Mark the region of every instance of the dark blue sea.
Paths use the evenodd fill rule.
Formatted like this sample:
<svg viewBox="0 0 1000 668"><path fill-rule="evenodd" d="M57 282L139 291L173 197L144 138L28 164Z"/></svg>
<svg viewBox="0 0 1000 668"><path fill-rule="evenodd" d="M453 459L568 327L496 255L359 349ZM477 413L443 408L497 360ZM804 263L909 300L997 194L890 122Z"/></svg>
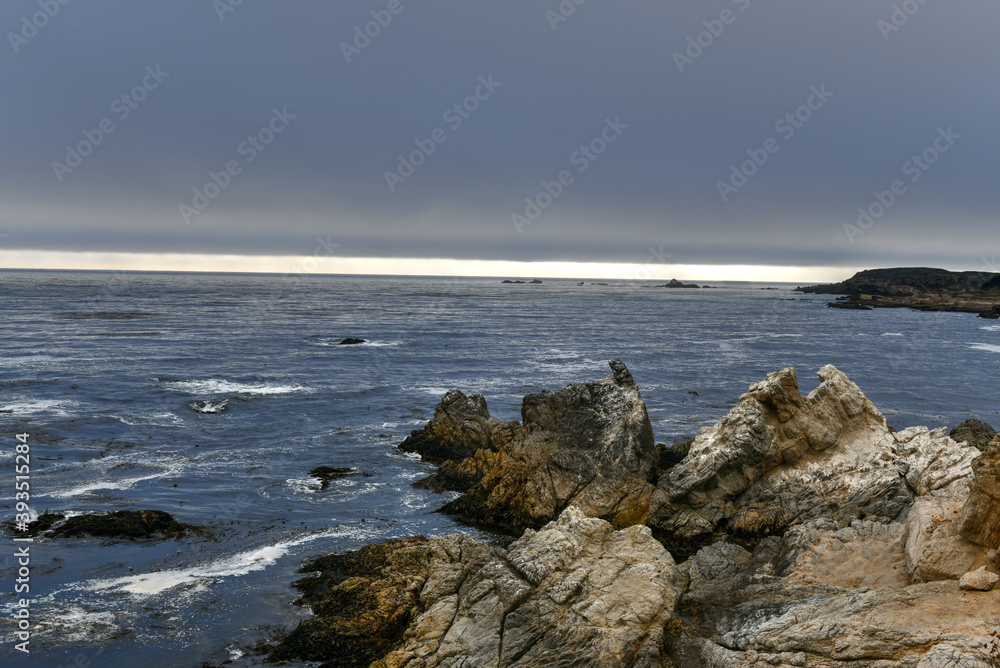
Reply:
<svg viewBox="0 0 1000 668"><path fill-rule="evenodd" d="M429 419L438 400L450 388L483 393L496 418L518 418L522 395L604 376L609 358L622 357L639 383L658 442L686 439L723 416L752 382L781 367L795 366L805 392L817 386L815 371L831 362L849 375L898 428L914 425L953 427L971 416L1000 425L996 380L1000 373L1000 326L967 314L882 310L863 312L828 309L828 297L797 294L787 285L717 283L714 290L655 289L633 280L604 285L548 280L543 285L512 285L486 279L71 272L1 272L0 282L0 504L4 520L14 517L15 433L30 434L32 512L88 513L125 509L165 509L181 522L203 526L210 533L151 543L88 538L37 539L31 545L31 659L13 650L14 544L9 529L2 534L2 655L5 666L193 666L233 659L233 665L258 665L247 648L308 614L294 605L296 571L307 557L352 549L392 537L478 531L433 512L452 497L410 487L433 469L394 447ZM358 470L321 491L307 472L322 465ZM201 414L191 407L196 401L228 402L221 413ZM345 336L367 339L362 346L337 345Z"/></svg>

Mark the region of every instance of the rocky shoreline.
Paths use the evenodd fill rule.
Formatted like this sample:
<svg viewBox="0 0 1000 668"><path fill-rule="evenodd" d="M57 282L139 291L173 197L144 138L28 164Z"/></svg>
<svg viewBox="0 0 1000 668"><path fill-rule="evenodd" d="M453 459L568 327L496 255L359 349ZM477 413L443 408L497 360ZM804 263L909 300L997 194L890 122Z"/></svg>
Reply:
<svg viewBox="0 0 1000 668"><path fill-rule="evenodd" d="M440 510L464 520L522 534L505 548L460 535L390 541L305 563L297 587L314 614L279 643L268 659L319 661L323 667L370 666L381 668L580 666L751 668L803 666L834 667L990 668L1000 665L1000 590L994 590L1000 558L1000 439L990 426L971 420L950 432L918 426L895 432L859 387L831 365L819 370L820 387L803 397L794 369L783 369L752 385L727 416L686 443L670 449L656 443L638 386L624 363L613 359L610 376L524 397L520 421L502 422L490 416L484 397L449 391L424 429L413 432L399 447L437 465L439 471L416 485L463 493Z"/></svg>
<svg viewBox="0 0 1000 668"><path fill-rule="evenodd" d="M942 269L923 268L871 269L860 273L842 283L795 288L800 292L814 294L826 294L843 295L828 305L833 308L856 310L870 310L874 308L907 308L923 311L942 311L975 313L984 318L1000 320L1000 274L989 272L952 272Z"/></svg>

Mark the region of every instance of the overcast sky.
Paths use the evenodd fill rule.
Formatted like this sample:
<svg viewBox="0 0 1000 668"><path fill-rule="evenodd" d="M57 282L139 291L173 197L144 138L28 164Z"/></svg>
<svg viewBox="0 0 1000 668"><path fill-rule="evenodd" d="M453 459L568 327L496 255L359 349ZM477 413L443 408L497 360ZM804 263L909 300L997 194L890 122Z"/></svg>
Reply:
<svg viewBox="0 0 1000 668"><path fill-rule="evenodd" d="M653 246L680 264L743 264L850 267L919 264L974 270L1000 251L996 217L998 209L1000 4L993 0L718 0L695 2L572 0L555 0L378 0L374 1L238 0L5 0L0 6L0 119L0 250L310 255L324 239L323 255L645 263ZM399 158L418 150L429 152L412 171ZM224 186L200 200L212 172ZM858 207L884 214L858 224Z"/></svg>

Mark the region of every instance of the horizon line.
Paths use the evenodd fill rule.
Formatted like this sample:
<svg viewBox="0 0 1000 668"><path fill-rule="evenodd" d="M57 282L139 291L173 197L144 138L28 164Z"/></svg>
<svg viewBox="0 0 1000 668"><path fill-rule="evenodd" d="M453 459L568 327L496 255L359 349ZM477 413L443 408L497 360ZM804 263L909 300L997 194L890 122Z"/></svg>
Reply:
<svg viewBox="0 0 1000 668"><path fill-rule="evenodd" d="M0 250L0 270L162 271L204 273L247 273L321 275L422 276L485 278L519 278L641 280L734 281L763 282L838 282L863 269L854 267L733 264L690 264L552 261L477 260L445 258L414 258L254 255L219 254L99 252L27 250Z"/></svg>

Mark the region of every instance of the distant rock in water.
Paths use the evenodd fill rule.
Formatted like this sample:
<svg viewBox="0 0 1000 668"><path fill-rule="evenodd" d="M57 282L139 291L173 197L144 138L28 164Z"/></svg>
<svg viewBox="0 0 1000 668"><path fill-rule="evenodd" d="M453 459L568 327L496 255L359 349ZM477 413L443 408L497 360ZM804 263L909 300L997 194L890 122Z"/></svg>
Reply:
<svg viewBox="0 0 1000 668"><path fill-rule="evenodd" d="M505 279L501 281L501 284L541 284L544 282L538 279L534 279L530 281Z"/></svg>
<svg viewBox="0 0 1000 668"><path fill-rule="evenodd" d="M367 546L358 551L325 557L306 563L301 572L315 573L295 583L317 617L301 622L267 658L272 662L295 660L322 661L327 667L426 668L433 666L463 666L485 668L546 666L653 667L669 665L664 649L667 628L685 584L669 553L641 526L615 531L608 522L587 517L573 506L537 532L528 531L507 549L488 546L467 536L419 537Z"/></svg>
<svg viewBox="0 0 1000 668"><path fill-rule="evenodd" d="M523 425L516 421L502 422L491 417L482 395L467 396L457 391L449 392L435 410L435 416L423 430L416 431L399 446L405 451L418 452L427 461L439 464L439 473L417 484L425 488L464 491L465 495L444 506L441 510L475 522L510 528L538 527L557 517L567 506L576 505L586 514L607 519L618 528L644 522L660 457L654 442L651 425L635 381L624 364L618 359L609 362L613 373L594 382L570 385L555 393L548 391L524 397L522 408Z"/></svg>
<svg viewBox="0 0 1000 668"><path fill-rule="evenodd" d="M228 407L228 400L222 399L224 400L212 400L192 401L188 406L198 413L207 414L216 414L224 412Z"/></svg>
<svg viewBox="0 0 1000 668"><path fill-rule="evenodd" d="M683 283L675 279L671 279L667 284L659 285L654 287L665 288L672 288L695 289L699 289L702 287L700 285L692 283Z"/></svg>
<svg viewBox="0 0 1000 668"><path fill-rule="evenodd" d="M541 280L537 279L533 279L533 280L529 282L532 284L541 284L544 282Z"/></svg>
<svg viewBox="0 0 1000 668"><path fill-rule="evenodd" d="M140 510L138 511L115 511L104 514L90 514L71 517L51 532L52 537L79 537L84 536L141 539L160 537L179 537L184 535L190 530L196 530L196 527L179 523L168 512L155 510Z"/></svg>
<svg viewBox="0 0 1000 668"><path fill-rule="evenodd" d="M367 341L363 339L355 338L346 338L340 341L338 345L357 345L366 343Z"/></svg>

